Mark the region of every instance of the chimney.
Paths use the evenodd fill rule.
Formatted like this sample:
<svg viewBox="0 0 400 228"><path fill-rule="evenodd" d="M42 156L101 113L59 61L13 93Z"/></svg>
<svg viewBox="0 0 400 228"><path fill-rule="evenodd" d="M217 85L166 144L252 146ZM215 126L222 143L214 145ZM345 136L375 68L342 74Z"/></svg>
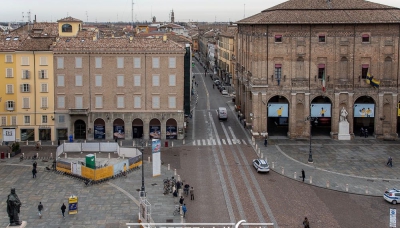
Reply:
<svg viewBox="0 0 400 228"><path fill-rule="evenodd" d="M163 36L163 41L166 42L167 40L167 35L165 33Z"/></svg>
<svg viewBox="0 0 400 228"><path fill-rule="evenodd" d="M36 14L34 17L34 23L36 23Z"/></svg>
<svg viewBox="0 0 400 228"><path fill-rule="evenodd" d="M129 39L131 43L133 40L133 36L130 36Z"/></svg>

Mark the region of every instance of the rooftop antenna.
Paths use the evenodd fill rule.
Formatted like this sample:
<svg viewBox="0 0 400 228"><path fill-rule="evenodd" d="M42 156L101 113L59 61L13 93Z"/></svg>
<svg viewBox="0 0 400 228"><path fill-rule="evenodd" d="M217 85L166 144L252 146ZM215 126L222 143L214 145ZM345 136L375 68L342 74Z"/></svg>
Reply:
<svg viewBox="0 0 400 228"><path fill-rule="evenodd" d="M134 4L133 0L132 1L131 16L132 28L133 30L134 18L134 7L133 9L134 5Z"/></svg>
<svg viewBox="0 0 400 228"><path fill-rule="evenodd" d="M24 12L22 12L22 19L21 21L23 24L24 20Z"/></svg>
<svg viewBox="0 0 400 228"><path fill-rule="evenodd" d="M245 17L245 3L244 5L244 19Z"/></svg>
<svg viewBox="0 0 400 228"><path fill-rule="evenodd" d="M28 14L28 21L30 24L31 20L31 13L29 9Z"/></svg>
<svg viewBox="0 0 400 228"><path fill-rule="evenodd" d="M86 11L87 22L88 24L88 11Z"/></svg>

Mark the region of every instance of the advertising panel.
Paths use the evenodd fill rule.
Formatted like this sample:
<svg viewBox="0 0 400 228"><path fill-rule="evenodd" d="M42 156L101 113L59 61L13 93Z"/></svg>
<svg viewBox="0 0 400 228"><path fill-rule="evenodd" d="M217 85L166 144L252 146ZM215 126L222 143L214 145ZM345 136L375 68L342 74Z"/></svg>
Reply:
<svg viewBox="0 0 400 228"><path fill-rule="evenodd" d="M118 163L113 165L113 175L116 175L122 172L127 171L127 170L129 167L129 163L128 159L126 159Z"/></svg>
<svg viewBox="0 0 400 228"><path fill-rule="evenodd" d="M7 142L8 141L15 141L15 129L3 129L3 141Z"/></svg>
<svg viewBox="0 0 400 228"><path fill-rule="evenodd" d="M355 104L354 105L354 117L374 117L374 106L376 105L372 104L357 103Z"/></svg>
<svg viewBox="0 0 400 228"><path fill-rule="evenodd" d="M177 127L175 126L167 126L166 129L166 138L169 139L177 139Z"/></svg>
<svg viewBox="0 0 400 228"><path fill-rule="evenodd" d="M96 125L98 126L94 126L94 138L97 139L105 139L105 126Z"/></svg>
<svg viewBox="0 0 400 228"><path fill-rule="evenodd" d="M288 104L286 103L268 103L268 117L288 117Z"/></svg>
<svg viewBox="0 0 400 228"><path fill-rule="evenodd" d="M150 126L150 132L149 134L151 139L160 139L161 135L161 133L160 126Z"/></svg>
<svg viewBox="0 0 400 228"><path fill-rule="evenodd" d="M318 103L314 104L311 104L311 117L331 117L331 104L329 103Z"/></svg>
<svg viewBox="0 0 400 228"><path fill-rule="evenodd" d="M69 214L77 214L78 212L78 197L73 195L69 197Z"/></svg>
<svg viewBox="0 0 400 228"><path fill-rule="evenodd" d="M95 180L100 180L105 178L112 177L113 175L113 166L109 166L105 167L98 169L95 170Z"/></svg>
<svg viewBox="0 0 400 228"><path fill-rule="evenodd" d="M153 139L152 142L152 151L153 169L153 176L157 176L161 175L161 155L160 157L161 140L159 139Z"/></svg>
<svg viewBox="0 0 400 228"><path fill-rule="evenodd" d="M118 126L114 126L114 138L117 137L118 139L122 139L125 138L124 126L120 126L116 125Z"/></svg>

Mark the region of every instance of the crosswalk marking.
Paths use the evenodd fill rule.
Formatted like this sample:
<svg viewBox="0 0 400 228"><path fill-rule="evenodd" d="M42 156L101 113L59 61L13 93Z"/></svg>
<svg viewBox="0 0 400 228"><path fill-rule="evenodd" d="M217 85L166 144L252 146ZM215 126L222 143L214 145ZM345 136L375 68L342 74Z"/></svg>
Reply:
<svg viewBox="0 0 400 228"><path fill-rule="evenodd" d="M193 141L192 144L194 146L210 146L215 145L213 146L220 145L239 145L243 144L244 145L248 145L248 144L246 139L232 139L226 138L228 139L198 139ZM251 141L248 141L249 143L249 145L251 145Z"/></svg>
<svg viewBox="0 0 400 228"><path fill-rule="evenodd" d="M202 140L203 144L201 145L206 145L206 141L204 139Z"/></svg>
<svg viewBox="0 0 400 228"><path fill-rule="evenodd" d="M230 139L229 138L227 139L228 145L232 145L232 143Z"/></svg>
<svg viewBox="0 0 400 228"><path fill-rule="evenodd" d="M211 140L209 139L207 139L207 144L210 145L211 145Z"/></svg>
<svg viewBox="0 0 400 228"><path fill-rule="evenodd" d="M242 140L244 145L247 145L246 141L243 139Z"/></svg>
<svg viewBox="0 0 400 228"><path fill-rule="evenodd" d="M226 143L225 139L222 139L223 145L226 145Z"/></svg>

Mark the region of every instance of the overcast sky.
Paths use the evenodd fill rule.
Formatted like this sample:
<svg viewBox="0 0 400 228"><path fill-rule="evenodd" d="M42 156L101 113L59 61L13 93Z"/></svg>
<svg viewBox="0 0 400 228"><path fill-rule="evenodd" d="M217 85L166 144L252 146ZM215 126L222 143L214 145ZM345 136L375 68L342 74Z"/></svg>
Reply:
<svg viewBox="0 0 400 228"><path fill-rule="evenodd" d="M131 21L132 15L132 0L7 0L1 0L0 17L0 21L4 22L15 21L19 22L28 20L27 16L29 11L31 12L31 20L33 20L35 14L37 17L37 21L50 21L54 22L67 16L71 16L85 21L104 21L108 22L121 21ZM151 21L151 17L154 15L159 22L169 21L169 15L173 8L175 15L175 21L180 21L184 22L193 21L206 21L210 22L219 21L236 21L255 14L280 3L286 0L183 0L134 0L134 14L134 21ZM370 0L374 2L400 8L400 0ZM24 20L22 17L22 12L24 12Z"/></svg>

